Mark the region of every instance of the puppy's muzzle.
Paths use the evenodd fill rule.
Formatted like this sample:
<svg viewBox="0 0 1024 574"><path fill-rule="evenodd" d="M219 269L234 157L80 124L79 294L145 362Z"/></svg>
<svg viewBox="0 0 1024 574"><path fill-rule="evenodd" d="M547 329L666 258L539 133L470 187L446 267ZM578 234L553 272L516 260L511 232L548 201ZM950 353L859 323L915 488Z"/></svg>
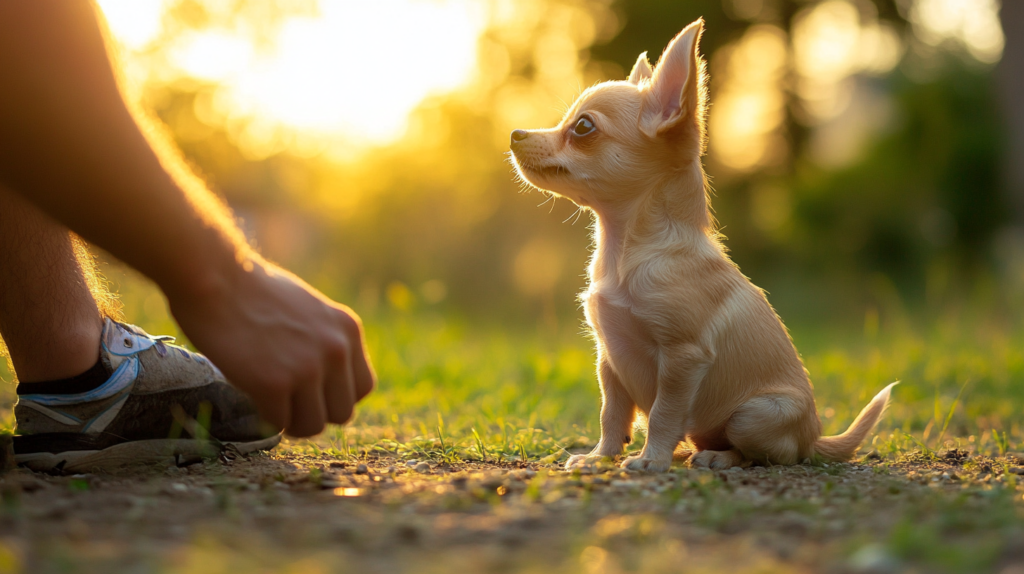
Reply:
<svg viewBox="0 0 1024 574"><path fill-rule="evenodd" d="M510 149L514 152L518 151L521 146L520 144L530 136L530 134L527 130L517 129L511 132L511 136Z"/></svg>

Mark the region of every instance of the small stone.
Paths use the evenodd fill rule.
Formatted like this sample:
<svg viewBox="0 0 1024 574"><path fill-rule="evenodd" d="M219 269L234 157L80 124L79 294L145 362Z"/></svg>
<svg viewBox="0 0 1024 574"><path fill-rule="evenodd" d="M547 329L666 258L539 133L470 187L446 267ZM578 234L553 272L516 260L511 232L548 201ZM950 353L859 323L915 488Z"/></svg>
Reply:
<svg viewBox="0 0 1024 574"><path fill-rule="evenodd" d="M524 481L529 479L535 476L536 472L532 470L528 469L520 469L511 472L510 475L514 480Z"/></svg>
<svg viewBox="0 0 1024 574"><path fill-rule="evenodd" d="M848 565L852 571L857 572L885 573L898 571L900 565L893 556L886 551L881 545L875 544L869 544L853 554L848 561Z"/></svg>
<svg viewBox="0 0 1024 574"><path fill-rule="evenodd" d="M411 460L410 460L405 463L407 467L412 468L416 467L416 465L420 463L417 459L413 459Z"/></svg>
<svg viewBox="0 0 1024 574"><path fill-rule="evenodd" d="M1011 467L1009 470L1010 473L1016 475L1024 475L1024 467Z"/></svg>
<svg viewBox="0 0 1024 574"><path fill-rule="evenodd" d="M358 474L366 474L369 472L368 468L366 464L361 463L357 465L355 473Z"/></svg>
<svg viewBox="0 0 1024 574"><path fill-rule="evenodd" d="M396 537L402 542L408 544L413 544L419 541L420 535L419 529L415 526L410 524L404 524L398 526L395 531Z"/></svg>
<svg viewBox="0 0 1024 574"><path fill-rule="evenodd" d="M430 465L426 462L420 462L413 468L417 473L426 474L430 473L431 471Z"/></svg>

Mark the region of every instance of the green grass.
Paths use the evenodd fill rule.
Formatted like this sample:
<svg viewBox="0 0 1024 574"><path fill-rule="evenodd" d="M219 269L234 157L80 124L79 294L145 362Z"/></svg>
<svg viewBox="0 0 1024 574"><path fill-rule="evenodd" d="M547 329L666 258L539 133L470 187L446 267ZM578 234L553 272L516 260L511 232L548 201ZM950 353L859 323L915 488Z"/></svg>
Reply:
<svg viewBox="0 0 1024 574"><path fill-rule="evenodd" d="M594 373L592 344L574 320L564 321L560 332L525 320L523 325L492 325L467 319L456 319L434 312L389 311L365 317L369 349L381 384L359 407L356 422L345 428L332 428L319 439L316 447L347 456L375 446L440 460L455 457L495 460L564 456L565 449L590 445L599 438L599 392ZM887 455L914 448L927 452L961 444L987 452L1016 451L1024 441L1021 407L1024 402L1024 322L962 318L949 314L916 326L906 319L835 326L789 324L814 385L818 408L827 434L841 433L872 396L891 381L903 381L894 389L891 406L878 428L872 447ZM153 333L179 334L158 291L139 276L116 269L108 270L122 296L127 317ZM4 385L0 408L8 413L3 423L10 426L9 406L14 398L13 385ZM12 381L12 374L0 364L0 379ZM643 437L639 435L632 448L640 447Z"/></svg>
<svg viewBox="0 0 1024 574"><path fill-rule="evenodd" d="M537 330L479 326L434 315L396 313L367 319L368 341L380 379L379 389L360 406L357 421L347 429L335 429L323 437L333 448L350 451L376 444L421 451L423 456L510 459L561 455L566 448L590 445L598 439L600 395L594 375L592 343L574 330L557 335ZM891 406L879 426L873 447L885 455L916 449L928 452L958 445L995 453L1017 450L1022 441L1020 405L1024 404L1024 328L1013 330L939 325L924 329L883 330L872 340L838 331L832 334L794 328L794 334L814 383L819 412L828 435L842 432L866 403L885 385L898 379Z"/></svg>

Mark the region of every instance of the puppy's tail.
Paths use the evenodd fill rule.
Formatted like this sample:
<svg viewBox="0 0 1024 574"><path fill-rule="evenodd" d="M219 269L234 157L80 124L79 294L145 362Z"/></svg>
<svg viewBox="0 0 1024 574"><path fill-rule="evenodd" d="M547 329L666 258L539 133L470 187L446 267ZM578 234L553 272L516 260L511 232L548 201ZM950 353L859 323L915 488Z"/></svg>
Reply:
<svg viewBox="0 0 1024 574"><path fill-rule="evenodd" d="M825 460L840 462L850 460L867 435L873 428L888 405L891 389L898 381L887 386L872 399L846 431L839 435L819 438L814 445L814 452Z"/></svg>

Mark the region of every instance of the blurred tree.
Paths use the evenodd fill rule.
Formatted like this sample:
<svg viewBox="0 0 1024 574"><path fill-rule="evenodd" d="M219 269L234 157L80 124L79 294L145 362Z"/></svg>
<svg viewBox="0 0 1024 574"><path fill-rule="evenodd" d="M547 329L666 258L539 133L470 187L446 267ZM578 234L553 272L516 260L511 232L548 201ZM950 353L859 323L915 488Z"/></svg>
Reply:
<svg viewBox="0 0 1024 574"><path fill-rule="evenodd" d="M1000 12L1000 17L1006 41L1002 59L999 65L999 75L1000 103L1008 134L1008 144L1003 165L1009 199L1015 210L1015 217L1017 225L1024 225L1024 2L1009 0L1003 3Z"/></svg>
<svg viewBox="0 0 1024 574"><path fill-rule="evenodd" d="M1007 217L999 173L1003 132L990 69L955 43L926 44L918 41L914 9L930 0L533 0L487 3L491 23L478 40L478 77L453 93L426 98L410 116L405 139L341 158L283 148L255 157L238 141L248 130L243 118L210 114L219 86L193 78L158 78L144 87L143 102L165 122L188 158L226 195L263 251L363 312L379 307L443 309L486 317L575 326L578 316L574 295L581 287L588 240L584 224L572 226L574 207L556 200L537 210L542 195L520 195L504 157L511 128L552 125L581 87L597 81L622 78L642 51L653 61L675 33L699 16L708 23L702 46L712 68L711 118L732 118L741 126L765 120L761 156L741 166L724 160L724 149L713 149L707 164L717 192L714 202L735 259L787 317L863 317L864 305L876 305L882 291L931 305L944 284L969 284L989 272L991 239ZM285 16L315 14L316 1L278 2L275 14L265 15L256 3L174 0L159 40L145 52L154 68L173 59L175 42L211 26L271 44ZM822 114L802 68L808 58L830 79L835 110ZM1008 24L1004 87L1019 79L1020 38ZM1003 20L1020 8L1020 2L1005 2ZM1006 108L1020 113L1019 96L1008 96ZM726 146L743 146L750 139L743 132ZM761 82L734 89L747 75ZM763 108L743 108L752 101Z"/></svg>

